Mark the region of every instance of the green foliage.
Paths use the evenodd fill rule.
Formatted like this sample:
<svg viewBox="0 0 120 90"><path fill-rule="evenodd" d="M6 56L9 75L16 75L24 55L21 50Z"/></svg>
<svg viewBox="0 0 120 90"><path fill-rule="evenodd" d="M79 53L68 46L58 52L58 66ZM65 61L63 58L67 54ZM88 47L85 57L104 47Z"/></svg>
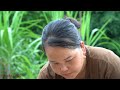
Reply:
<svg viewBox="0 0 120 90"><path fill-rule="evenodd" d="M90 30L91 28L90 27L90 23L91 19L90 21L91 16L91 12L90 11L84 12L83 11L82 24L81 31L81 35L83 39L87 45L96 46L100 46L110 49L114 49L114 52L116 49L117 53L116 54L120 55L118 54L120 51L120 49L119 44L120 46L119 42L117 42L106 35L106 26L109 25L109 24L112 20L112 18L109 18L105 24L102 24L104 25L100 28L99 26L100 29L96 28L92 30Z"/></svg>
<svg viewBox="0 0 120 90"><path fill-rule="evenodd" d="M43 11L43 14L46 21L48 23L51 21L59 19L62 19L64 16L64 11Z"/></svg>
<svg viewBox="0 0 120 90"><path fill-rule="evenodd" d="M3 78L11 78L11 72L12 74L11 69L12 57L15 56L14 47L15 43L13 39L14 33L18 32L17 31L17 27L18 28L20 24L19 23L21 22L21 18L20 18L23 14L25 12L21 12L20 15L20 17L18 14L16 18L16 14L20 13L19 12L15 12L13 18L12 23L10 23L9 19L12 12L6 11L2 11L4 12L0 12L0 16L1 20L0 25L1 25L0 30L0 66L5 70L1 70L4 72L0 72L1 73L0 77ZM13 27L13 26L15 22L16 25ZM16 19L16 23L15 21ZM19 21L18 19L19 18ZM13 29L15 30L12 30Z"/></svg>
<svg viewBox="0 0 120 90"><path fill-rule="evenodd" d="M119 37L120 33L120 29L119 31L120 27L119 24L120 24L119 20L120 16L120 12L118 11L94 11L93 10L92 15L91 19L92 17L91 22L91 29L98 27L98 28L102 25L104 25L102 24L106 22L105 21L111 18L111 22L105 27L106 31L107 32L105 32L108 37L112 39L110 40L111 39L107 40L113 43L110 45L104 45L102 44L103 47L113 50L116 54L120 56L120 51L116 49L113 47L113 44L116 44L116 43L113 42L117 42L117 44L118 45L119 44L120 46L120 35ZM120 49L119 46L117 46L116 48L118 47L118 49Z"/></svg>
<svg viewBox="0 0 120 90"><path fill-rule="evenodd" d="M79 12L77 11L66 11L66 16L72 18L77 19L79 14Z"/></svg>
<svg viewBox="0 0 120 90"><path fill-rule="evenodd" d="M37 48L40 46L41 42L40 36L34 33L30 30L31 28L32 27L36 25L37 27L37 23L40 21L36 20L26 21L22 22L22 17L24 16L25 12L23 11L10 12L6 11L4 13L4 11L0 13L1 19L3 19L4 20L0 22L1 27L0 34L0 75L1 73L0 78L24 78L22 79L29 78L37 78L36 73L38 73L40 68L41 68L42 63L41 65L40 61L40 55L44 53ZM23 26L23 24L28 24L28 26L26 27ZM44 63L45 61L44 59L44 62L42 61ZM39 26L38 28L40 28ZM39 51L39 55L38 53ZM41 59L42 60L42 57Z"/></svg>

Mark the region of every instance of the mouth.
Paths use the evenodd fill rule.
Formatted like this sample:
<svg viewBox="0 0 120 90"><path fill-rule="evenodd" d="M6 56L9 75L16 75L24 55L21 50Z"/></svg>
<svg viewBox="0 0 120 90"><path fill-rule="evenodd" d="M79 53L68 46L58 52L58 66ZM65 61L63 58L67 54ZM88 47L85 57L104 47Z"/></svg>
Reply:
<svg viewBox="0 0 120 90"><path fill-rule="evenodd" d="M73 73L69 73L65 74L61 74L64 76L68 76L72 74Z"/></svg>

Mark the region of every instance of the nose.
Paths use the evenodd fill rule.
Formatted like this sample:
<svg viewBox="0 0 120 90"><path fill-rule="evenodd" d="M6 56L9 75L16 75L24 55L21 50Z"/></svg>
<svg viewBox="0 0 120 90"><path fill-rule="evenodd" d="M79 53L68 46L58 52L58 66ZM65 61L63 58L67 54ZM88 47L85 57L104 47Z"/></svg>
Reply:
<svg viewBox="0 0 120 90"><path fill-rule="evenodd" d="M68 67L64 65L61 65L60 69L62 73L63 72L64 72L68 70Z"/></svg>

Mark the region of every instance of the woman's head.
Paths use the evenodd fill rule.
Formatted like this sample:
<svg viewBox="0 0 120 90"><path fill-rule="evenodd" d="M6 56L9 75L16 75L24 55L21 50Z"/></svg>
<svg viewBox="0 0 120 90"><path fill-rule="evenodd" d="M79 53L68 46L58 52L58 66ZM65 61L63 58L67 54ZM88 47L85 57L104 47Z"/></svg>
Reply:
<svg viewBox="0 0 120 90"><path fill-rule="evenodd" d="M71 21L67 19L63 19L59 20L56 20L51 22L47 25L45 27L43 31L42 38L42 42L44 49L46 45L52 46L54 47L58 46L66 48L72 48L74 49L79 47L80 45L79 46L81 39L80 35L76 27L72 22L71 24Z"/></svg>
<svg viewBox="0 0 120 90"><path fill-rule="evenodd" d="M81 41L81 38L79 33L77 29L79 26L78 22L72 19L62 19L60 20L56 20L51 22L47 25L45 27L42 34L42 44L45 52L47 56L51 66L54 72L66 78L75 78L82 69L84 63L86 50L85 49L84 42Z"/></svg>

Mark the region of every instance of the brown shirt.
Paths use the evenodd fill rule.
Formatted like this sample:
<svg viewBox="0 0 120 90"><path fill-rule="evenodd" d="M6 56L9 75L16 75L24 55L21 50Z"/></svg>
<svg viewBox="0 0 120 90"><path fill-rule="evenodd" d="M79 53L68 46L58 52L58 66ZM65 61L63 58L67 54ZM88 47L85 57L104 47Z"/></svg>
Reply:
<svg viewBox="0 0 120 90"><path fill-rule="evenodd" d="M120 79L120 57L119 57L110 50L104 48L98 47L86 46L87 52L86 64L86 68L85 79ZM40 71L38 77L36 78L41 79L63 79L65 78L61 76L56 74L51 68L49 63L50 62L46 63Z"/></svg>

